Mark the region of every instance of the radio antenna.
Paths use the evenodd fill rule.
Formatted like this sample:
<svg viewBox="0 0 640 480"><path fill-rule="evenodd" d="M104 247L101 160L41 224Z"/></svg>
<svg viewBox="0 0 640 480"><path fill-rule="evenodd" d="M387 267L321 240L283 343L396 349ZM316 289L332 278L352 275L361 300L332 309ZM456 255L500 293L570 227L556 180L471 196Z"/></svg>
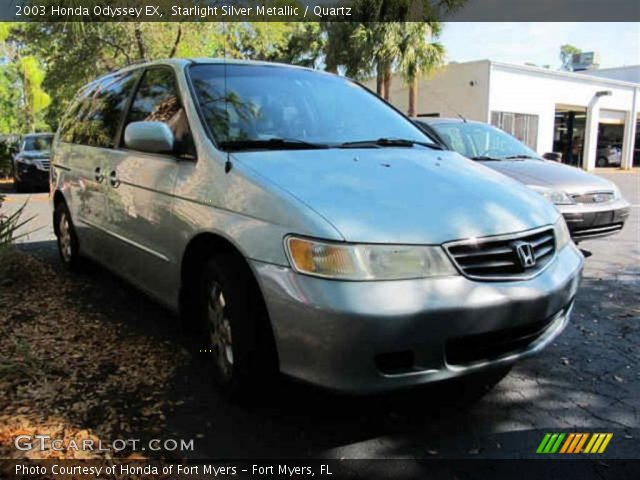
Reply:
<svg viewBox="0 0 640 480"><path fill-rule="evenodd" d="M225 107L225 122L227 127L226 130L227 142L229 139L229 123L228 100L227 73L227 53L228 31L227 24L225 21L223 24L224 32L223 39L224 37L223 46L223 64L224 86L224 94L223 99ZM226 152L227 157L225 163L225 173L228 174L231 170L233 166L230 157L230 152Z"/></svg>

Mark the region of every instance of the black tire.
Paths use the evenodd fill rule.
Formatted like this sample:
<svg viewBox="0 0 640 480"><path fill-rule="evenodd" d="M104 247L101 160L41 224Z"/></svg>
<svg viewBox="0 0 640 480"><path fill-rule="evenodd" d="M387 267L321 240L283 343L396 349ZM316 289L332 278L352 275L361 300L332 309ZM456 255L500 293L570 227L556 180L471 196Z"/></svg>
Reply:
<svg viewBox="0 0 640 480"><path fill-rule="evenodd" d="M606 167L608 166L608 162L607 158L603 157L601 157L597 159L596 164L597 167Z"/></svg>
<svg viewBox="0 0 640 480"><path fill-rule="evenodd" d="M14 187L17 193L23 193L25 192L25 188L23 183L17 180L14 180Z"/></svg>
<svg viewBox="0 0 640 480"><path fill-rule="evenodd" d="M57 239L58 253L63 264L69 271L78 271L81 267L82 262L79 253L79 245L77 235L71 217L70 213L65 203L61 202L56 207L54 215L54 229Z"/></svg>
<svg viewBox="0 0 640 480"><path fill-rule="evenodd" d="M257 285L243 259L232 253L222 253L214 256L205 263L199 287L198 311L199 323L199 336L197 354L203 355L214 381L223 394L234 400L247 401L251 399L252 395L275 378L278 368L276 349L265 305ZM218 318L218 332L214 331L216 322L213 318Z"/></svg>

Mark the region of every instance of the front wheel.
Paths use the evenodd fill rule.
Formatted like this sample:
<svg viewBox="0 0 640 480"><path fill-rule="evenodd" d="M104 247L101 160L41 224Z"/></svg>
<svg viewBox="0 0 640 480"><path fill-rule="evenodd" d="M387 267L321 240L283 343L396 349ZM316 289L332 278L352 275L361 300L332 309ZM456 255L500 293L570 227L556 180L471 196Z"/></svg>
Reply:
<svg viewBox="0 0 640 480"><path fill-rule="evenodd" d="M60 203L56 208L54 217L57 240L58 251L62 262L68 270L76 270L80 267L81 261L79 253L79 246L77 237L70 213L67 207L64 203Z"/></svg>
<svg viewBox="0 0 640 480"><path fill-rule="evenodd" d="M203 347L197 349L198 355L204 355L215 382L224 394L238 400L249 398L249 394L275 377L277 370L277 355L267 313L260 292L247 267L237 255L223 253L215 256L204 265L200 286L199 310L200 324L200 343Z"/></svg>
<svg viewBox="0 0 640 480"><path fill-rule="evenodd" d="M604 167L608 166L608 161L605 157L601 157L597 159L596 166L599 167Z"/></svg>

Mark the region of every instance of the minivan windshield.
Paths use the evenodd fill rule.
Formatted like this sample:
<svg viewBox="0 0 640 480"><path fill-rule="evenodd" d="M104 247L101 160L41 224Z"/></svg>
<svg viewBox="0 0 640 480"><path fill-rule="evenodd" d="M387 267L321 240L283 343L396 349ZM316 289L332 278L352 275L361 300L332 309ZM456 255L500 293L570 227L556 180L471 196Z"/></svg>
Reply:
<svg viewBox="0 0 640 480"><path fill-rule="evenodd" d="M411 146L435 143L428 136L404 117L367 90L345 78L304 69L277 66L228 64L193 65L189 70L190 77L203 118L219 147L223 149L299 149L336 147L343 145L353 148L353 143L363 142L362 147L381 148L392 146Z"/></svg>
<svg viewBox="0 0 640 480"><path fill-rule="evenodd" d="M537 159L540 157L535 152L518 140L505 132L487 124L467 122L444 123L429 124L449 146L462 155L475 160L498 160Z"/></svg>
<svg viewBox="0 0 640 480"><path fill-rule="evenodd" d="M51 147L53 136L46 135L48 136L29 136L25 137L22 147L22 151L50 151Z"/></svg>

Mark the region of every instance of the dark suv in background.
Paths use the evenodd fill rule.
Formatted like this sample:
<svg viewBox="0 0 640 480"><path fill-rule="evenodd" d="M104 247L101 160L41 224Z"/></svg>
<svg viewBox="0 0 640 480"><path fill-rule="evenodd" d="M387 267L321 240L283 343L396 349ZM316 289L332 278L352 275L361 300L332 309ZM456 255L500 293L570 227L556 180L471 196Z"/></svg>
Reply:
<svg viewBox="0 0 640 480"><path fill-rule="evenodd" d="M26 135L22 138L18 152L14 157L14 181L17 192L21 192L33 189L48 189L51 151L51 147L54 135L51 133L36 133Z"/></svg>

